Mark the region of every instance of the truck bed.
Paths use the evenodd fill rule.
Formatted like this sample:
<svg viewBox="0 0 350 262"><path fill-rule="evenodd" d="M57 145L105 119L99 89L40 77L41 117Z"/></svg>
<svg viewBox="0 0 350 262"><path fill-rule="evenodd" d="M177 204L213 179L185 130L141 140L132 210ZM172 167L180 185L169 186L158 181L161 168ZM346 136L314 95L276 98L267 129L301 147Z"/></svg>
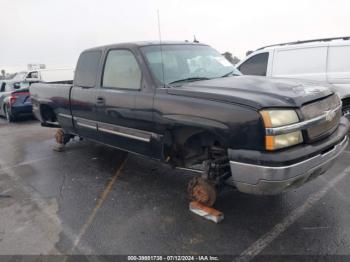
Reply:
<svg viewBox="0 0 350 262"><path fill-rule="evenodd" d="M44 124L47 122L59 122L57 118L51 118L50 113L56 117L60 117L58 116L61 115L71 116L70 97L71 90L73 85L71 84L44 83L35 83L30 86L30 90L31 98L33 106L33 112L36 117L39 121ZM49 110L52 112L47 112Z"/></svg>

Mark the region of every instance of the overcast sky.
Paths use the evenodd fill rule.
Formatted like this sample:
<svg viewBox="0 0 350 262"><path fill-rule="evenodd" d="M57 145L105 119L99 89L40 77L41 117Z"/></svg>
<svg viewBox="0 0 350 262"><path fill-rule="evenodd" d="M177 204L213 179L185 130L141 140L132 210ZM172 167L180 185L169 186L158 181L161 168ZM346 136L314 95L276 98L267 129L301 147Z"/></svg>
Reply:
<svg viewBox="0 0 350 262"><path fill-rule="evenodd" d="M198 40L209 44L221 52L228 51L243 59L247 50L254 50L262 46L281 42L307 39L350 35L350 0L342 0L205 0L74 0L0 0L0 25L0 68L12 72L16 70L25 70L28 63L46 63L48 67L65 66L75 66L79 53L84 49L95 46L121 42L158 39L157 9L161 10L160 15L162 36L163 40L193 40L194 33Z"/></svg>

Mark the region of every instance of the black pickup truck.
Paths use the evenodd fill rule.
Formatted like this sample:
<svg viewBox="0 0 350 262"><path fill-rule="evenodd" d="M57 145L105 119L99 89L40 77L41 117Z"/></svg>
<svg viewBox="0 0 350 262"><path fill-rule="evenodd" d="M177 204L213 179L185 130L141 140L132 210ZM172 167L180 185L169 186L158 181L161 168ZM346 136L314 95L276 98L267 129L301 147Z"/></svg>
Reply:
<svg viewBox="0 0 350 262"><path fill-rule="evenodd" d="M242 75L214 49L204 44L180 42L166 42L161 44L153 42L138 42L112 45L94 48L82 52L77 64L73 84L33 84L30 89L34 113L44 126L58 127L63 130L63 143L67 143L71 137L75 135L131 152L157 159L179 168L201 171L201 175L191 180L188 189L190 197L211 206L215 201L218 190L225 184L231 184L240 191L253 194L277 194L305 183L325 172L348 145L349 121L341 115L341 102L337 95L325 87L297 80L277 79Z"/></svg>

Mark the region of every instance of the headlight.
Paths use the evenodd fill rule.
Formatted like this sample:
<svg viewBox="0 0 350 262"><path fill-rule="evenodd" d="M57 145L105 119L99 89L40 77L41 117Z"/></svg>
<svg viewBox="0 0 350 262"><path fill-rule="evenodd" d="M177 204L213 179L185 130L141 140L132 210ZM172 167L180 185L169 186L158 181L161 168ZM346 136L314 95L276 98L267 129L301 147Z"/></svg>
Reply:
<svg viewBox="0 0 350 262"><path fill-rule="evenodd" d="M266 128L274 129L273 128L285 126L299 122L298 116L295 110L269 109L271 110L264 110L259 113L262 115L265 127ZM265 135L265 144L266 150L274 150L289 147L303 142L303 139L301 131L295 131L290 133L278 135Z"/></svg>
<svg viewBox="0 0 350 262"><path fill-rule="evenodd" d="M267 151L268 150L274 150L278 149L292 146L303 142L303 139L301 131L298 131L287 134L280 135L274 136L266 136L265 142Z"/></svg>
<svg viewBox="0 0 350 262"><path fill-rule="evenodd" d="M297 113L293 110L276 110L273 109L269 110L264 110L260 112L262 116L264 121L265 127L269 128L272 127L278 127L299 122L299 119Z"/></svg>

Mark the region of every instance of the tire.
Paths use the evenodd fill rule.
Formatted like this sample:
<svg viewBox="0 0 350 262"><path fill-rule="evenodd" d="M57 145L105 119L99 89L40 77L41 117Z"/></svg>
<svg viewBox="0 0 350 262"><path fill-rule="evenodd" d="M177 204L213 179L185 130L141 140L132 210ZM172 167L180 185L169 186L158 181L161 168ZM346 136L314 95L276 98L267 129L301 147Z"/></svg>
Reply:
<svg viewBox="0 0 350 262"><path fill-rule="evenodd" d="M11 123L9 122L13 122L15 121L15 117L11 114L6 106L4 108L5 117L7 121L7 122Z"/></svg>

